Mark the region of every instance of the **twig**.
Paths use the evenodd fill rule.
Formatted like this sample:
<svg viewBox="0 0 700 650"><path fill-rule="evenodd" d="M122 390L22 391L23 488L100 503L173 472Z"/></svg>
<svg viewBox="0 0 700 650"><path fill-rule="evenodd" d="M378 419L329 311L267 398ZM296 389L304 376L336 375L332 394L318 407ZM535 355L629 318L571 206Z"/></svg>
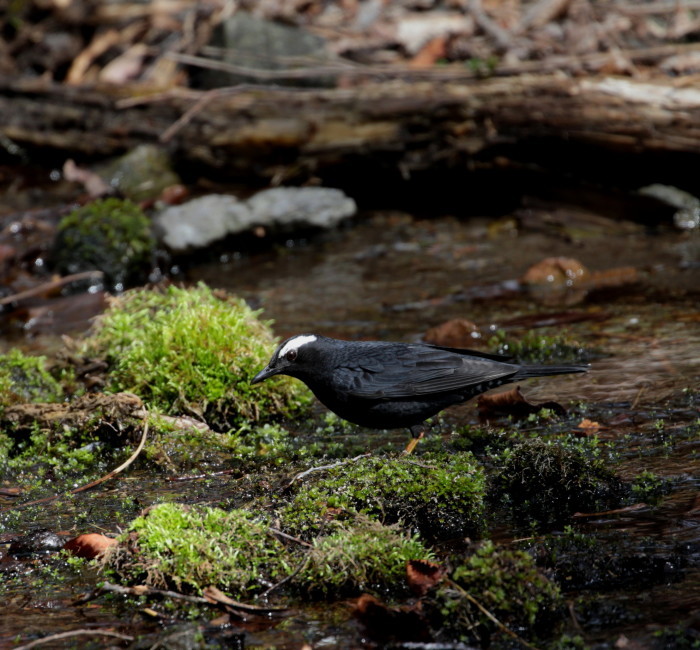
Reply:
<svg viewBox="0 0 700 650"><path fill-rule="evenodd" d="M304 478L311 473L328 470L354 462L371 455L370 453L364 453L353 458L326 465L314 467L308 469L294 476L289 482L286 487L292 487L293 483Z"/></svg>
<svg viewBox="0 0 700 650"><path fill-rule="evenodd" d="M262 598L266 598L271 592L294 578L304 569L310 560L310 556L307 554L303 561L300 564L293 572L275 584L270 587L264 592L261 595Z"/></svg>
<svg viewBox="0 0 700 650"><path fill-rule="evenodd" d="M510 34L496 23L484 10L482 6L481 0L470 0L469 5L469 11L480 28L490 36L496 40L500 48L507 50L512 44L512 38Z"/></svg>
<svg viewBox="0 0 700 650"><path fill-rule="evenodd" d="M104 275L103 271L95 270L71 274L12 295L0 298L0 306L10 304L16 302L48 292L53 291L73 282L88 279L101 279Z"/></svg>
<svg viewBox="0 0 700 650"><path fill-rule="evenodd" d="M647 385L648 384L643 384L640 388L631 406L631 411L635 410L640 400L642 395L646 389Z"/></svg>
<svg viewBox="0 0 700 650"><path fill-rule="evenodd" d="M49 636L38 639L27 644L15 647L15 650L28 650L35 647L58 640L79 636L104 636L116 638L130 642L134 640L134 637L114 632L86 629L75 630L53 634Z"/></svg>
<svg viewBox="0 0 700 650"><path fill-rule="evenodd" d="M221 476L231 475L239 472L241 470L235 469L228 469L230 470L225 470L197 475L191 475L172 477L167 477L165 480L169 482L177 482L195 480L201 480L203 479Z"/></svg>
<svg viewBox="0 0 700 650"><path fill-rule="evenodd" d="M116 593L122 595L137 596L152 595L170 598L198 604L215 604L222 605L248 613L260 615L266 615L272 613L278 613L287 611L287 609L252 605L235 601L222 594L219 599L184 594L169 590L164 590L142 585L131 587L126 587L105 581L101 586L72 603L73 605L82 604L99 596L103 593Z"/></svg>
<svg viewBox="0 0 700 650"><path fill-rule="evenodd" d="M482 605L470 594L458 584L452 580L448 579L447 581L451 586L459 591L461 595L474 605L498 627L502 631L517 641L530 650L537 650L537 648L525 640L516 633L510 629L500 621L488 610Z"/></svg>
<svg viewBox="0 0 700 650"><path fill-rule="evenodd" d="M122 465L100 478L80 487L74 489L66 493L55 495L32 501L14 505L0 511L0 513L4 513L13 510L43 503L49 503L67 495L76 494L96 486L112 478L117 475L129 466L138 457L144 446L147 437L148 429L148 424L146 421L141 439L137 448L134 452Z"/></svg>
<svg viewBox="0 0 700 650"><path fill-rule="evenodd" d="M301 545L311 548L312 544L304 541L297 537L295 537L273 527L269 527L269 531L274 535L282 537L289 540Z"/></svg>
<svg viewBox="0 0 700 650"><path fill-rule="evenodd" d="M259 615L265 615L273 613L281 613L289 610L286 608L281 608L252 605L235 601L222 592L217 588L213 586L208 586L203 591L204 597L209 603L223 605L224 607L233 609L248 613Z"/></svg>

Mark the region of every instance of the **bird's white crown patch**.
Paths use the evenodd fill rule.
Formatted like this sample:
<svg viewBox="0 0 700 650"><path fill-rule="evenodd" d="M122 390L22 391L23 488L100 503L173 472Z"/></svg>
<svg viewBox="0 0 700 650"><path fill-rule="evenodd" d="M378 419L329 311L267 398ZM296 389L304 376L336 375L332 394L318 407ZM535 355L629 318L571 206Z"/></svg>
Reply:
<svg viewBox="0 0 700 650"><path fill-rule="evenodd" d="M297 350L304 345L316 341L317 337L314 335L298 335L289 339L280 350L278 356L283 357L291 350Z"/></svg>

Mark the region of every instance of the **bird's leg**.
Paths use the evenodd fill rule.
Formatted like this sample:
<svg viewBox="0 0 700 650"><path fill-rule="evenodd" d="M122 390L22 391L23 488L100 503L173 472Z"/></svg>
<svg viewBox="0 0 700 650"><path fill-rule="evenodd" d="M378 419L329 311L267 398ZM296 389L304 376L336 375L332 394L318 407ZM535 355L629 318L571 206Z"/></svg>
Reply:
<svg viewBox="0 0 700 650"><path fill-rule="evenodd" d="M402 455L410 455L414 450L419 441L424 437L425 433L425 427L422 423L418 425L414 425L410 427L410 430L412 438L409 442L405 449L402 453Z"/></svg>

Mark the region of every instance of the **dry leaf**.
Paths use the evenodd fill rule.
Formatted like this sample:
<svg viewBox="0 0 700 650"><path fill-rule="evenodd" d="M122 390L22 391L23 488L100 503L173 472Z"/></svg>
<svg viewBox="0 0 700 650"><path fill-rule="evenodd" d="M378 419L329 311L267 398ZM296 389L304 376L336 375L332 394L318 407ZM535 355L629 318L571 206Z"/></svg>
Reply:
<svg viewBox="0 0 700 650"><path fill-rule="evenodd" d="M109 548L117 544L117 540L101 534L93 533L79 535L65 543L64 549L73 555L83 558L92 559L100 556Z"/></svg>
<svg viewBox="0 0 700 650"><path fill-rule="evenodd" d="M466 319L460 318L455 318L442 323L431 328L424 335L424 341L431 344L448 347L461 348L470 347L476 339L480 338L478 335L478 327L472 322ZM476 338L473 334L477 334Z"/></svg>
<svg viewBox="0 0 700 650"><path fill-rule="evenodd" d="M566 415L566 410L561 405L553 401L549 401L537 404L529 402L523 395L519 385L507 391L495 394L485 394L478 397L477 405L480 417L485 418L498 415L511 415L517 417L524 417L534 413L538 413L541 409L550 409L558 415Z"/></svg>
<svg viewBox="0 0 700 650"><path fill-rule="evenodd" d="M601 426L598 422L592 421L586 418L585 418L577 425L577 429L584 431L588 435L594 435L600 430Z"/></svg>
<svg viewBox="0 0 700 650"><path fill-rule="evenodd" d="M412 592L416 595L420 597L424 596L428 591L440 583L445 575L445 569L438 564L422 560L410 560L406 566L408 584Z"/></svg>

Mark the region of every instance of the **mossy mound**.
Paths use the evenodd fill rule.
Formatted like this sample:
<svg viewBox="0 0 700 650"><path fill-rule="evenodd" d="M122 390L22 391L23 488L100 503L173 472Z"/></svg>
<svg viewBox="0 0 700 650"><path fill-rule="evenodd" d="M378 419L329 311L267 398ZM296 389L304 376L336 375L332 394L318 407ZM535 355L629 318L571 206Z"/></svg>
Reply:
<svg viewBox="0 0 700 650"><path fill-rule="evenodd" d="M494 480L495 492L509 501L517 518L522 519L532 519L542 522L566 521L576 511L593 511L617 506L625 491L623 483L605 465L595 440L562 438L557 440L529 439L503 452L500 459L501 469Z"/></svg>
<svg viewBox="0 0 700 650"><path fill-rule="evenodd" d="M483 608L512 630L536 632L549 632L563 601L558 587L539 572L532 557L523 551L500 548L490 540L481 544L472 555L454 569L449 582L443 584L426 603L426 609L433 626L448 638L453 639L455 635L465 641L474 642L487 646L499 629Z"/></svg>
<svg viewBox="0 0 700 650"><path fill-rule="evenodd" d="M148 406L169 414L199 414L214 429L222 431L251 420L259 421L296 412L310 403L310 393L302 384L284 376L252 387L249 381L267 362L276 342L267 323L258 318L259 313L249 308L244 301L200 284L193 288L170 287L160 290L136 289L112 299L108 309L97 321L93 333L83 344L82 354L105 359L109 366L107 388L112 391L130 391L141 397Z"/></svg>
<svg viewBox="0 0 700 650"><path fill-rule="evenodd" d="M42 402L47 403L59 402L63 399L64 393L62 386L49 372L46 367L46 358L42 356L29 356L16 349L0 356L0 406L6 406L14 404Z"/></svg>
<svg viewBox="0 0 700 650"><path fill-rule="evenodd" d="M360 517L352 526L338 526L331 534L314 539L307 563L294 580L297 589L314 597L337 598L358 595L363 592L394 595L408 592L406 577L406 564L411 560L432 560L434 555L416 537L407 535L395 527L384 526L378 522Z"/></svg>
<svg viewBox="0 0 700 650"><path fill-rule="evenodd" d="M482 469L469 452L448 455L423 455L419 461L407 458L370 457L329 469L301 486L291 502L281 510L281 516L286 525L299 534L312 535L323 529L329 519L351 519L358 514L369 516L389 525L399 522L405 527L418 530L423 537L442 539L474 534L481 529L485 489L485 481Z"/></svg>
<svg viewBox="0 0 700 650"><path fill-rule="evenodd" d="M215 508L168 503L155 506L134 520L113 550L106 555L103 562L127 582L199 593L208 585L215 585L231 594L241 596L263 590L266 584L280 580L290 574L285 547L269 531L267 523L261 518L243 510L226 511Z"/></svg>
<svg viewBox="0 0 700 650"><path fill-rule="evenodd" d="M127 200L110 198L95 201L70 213L59 222L52 257L53 264L59 272L68 274L98 269L104 273L104 282L111 289L120 291L128 287L145 282L153 266L155 241L152 235L150 222L138 206Z"/></svg>
<svg viewBox="0 0 700 650"><path fill-rule="evenodd" d="M145 584L159 588L171 588L190 593L200 593L210 584L236 597L250 596L286 578L291 592L312 597L338 597L368 591L379 593L406 593L406 563L412 559L429 560L433 555L415 538L370 520L361 519L351 526L336 526L333 534L315 539L309 552L296 543L286 546L277 538L264 517L239 508L228 512L222 509L169 503L154 506L132 521L117 545L106 554L103 561L107 568L127 583Z"/></svg>

